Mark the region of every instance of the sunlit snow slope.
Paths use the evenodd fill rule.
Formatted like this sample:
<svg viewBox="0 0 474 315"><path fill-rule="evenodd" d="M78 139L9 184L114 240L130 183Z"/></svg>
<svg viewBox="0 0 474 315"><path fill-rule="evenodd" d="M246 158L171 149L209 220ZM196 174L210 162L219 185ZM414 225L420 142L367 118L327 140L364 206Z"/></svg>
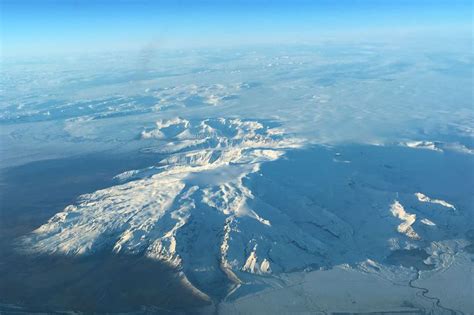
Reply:
<svg viewBox="0 0 474 315"><path fill-rule="evenodd" d="M404 265L414 264L422 269L445 268L463 241L453 247L450 241L469 229L467 187L453 193L451 189L435 187L429 182L439 176L442 186L450 183L455 187L454 179L443 165L452 165L451 157L440 158L439 152L414 148L372 146L307 149L303 145L304 141L287 134L273 122L233 119L188 120L180 117L169 120L159 120L154 128L143 130L139 137L148 144L146 151L162 158L160 162L145 169L131 170L116 176L118 185L79 197L78 204L69 206L22 240L23 249L33 252L86 255L105 250L123 254L141 255L167 263L181 271L195 287L214 297L233 292L242 284L252 282L251 274L264 276L305 269L326 268L342 264L355 265L389 278L395 276L381 264L388 258ZM418 191L417 187L456 198L462 203L461 212L450 202L430 197ZM418 261L417 252L412 259L409 249L422 249L428 253ZM466 163L472 160L469 154L455 153ZM432 170L439 170L439 175L427 176ZM473 180L468 177L458 178L465 183Z"/></svg>
<svg viewBox="0 0 474 315"><path fill-rule="evenodd" d="M256 255L257 246L256 235L262 240L260 246L291 255L302 255L308 247L314 252L322 250L323 244L295 226L278 220L273 228L272 221L261 214L259 207L251 207L248 201L253 199L252 192L243 184L243 178L249 174L258 171L261 163L275 160L283 155L285 149L297 148L301 141L283 134L281 129L256 121L233 119L212 119L195 121L178 118L158 121L154 129L143 131L140 136L153 145L147 150L167 155L160 163L145 169L134 170L117 175L117 179L125 183L86 195L81 196L79 204L69 206L23 240L25 247L29 250L48 253L87 254L110 248L116 253L141 254L167 262L188 272L203 274L206 279L214 277L215 269L220 267L236 284L240 281L231 270L241 270L253 273L269 273L273 269L267 257ZM285 244L275 241L291 237L298 246L287 249ZM278 269L286 268L283 260Z"/></svg>

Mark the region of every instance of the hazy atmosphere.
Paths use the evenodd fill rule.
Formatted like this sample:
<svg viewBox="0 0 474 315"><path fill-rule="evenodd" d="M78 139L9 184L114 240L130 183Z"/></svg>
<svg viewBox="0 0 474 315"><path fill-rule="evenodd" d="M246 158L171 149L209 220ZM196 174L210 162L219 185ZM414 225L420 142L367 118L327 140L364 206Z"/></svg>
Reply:
<svg viewBox="0 0 474 315"><path fill-rule="evenodd" d="M0 314L63 313L196 314L474 314L474 130L472 1L379 0L342 1L172 1L1 0L0 131Z"/></svg>

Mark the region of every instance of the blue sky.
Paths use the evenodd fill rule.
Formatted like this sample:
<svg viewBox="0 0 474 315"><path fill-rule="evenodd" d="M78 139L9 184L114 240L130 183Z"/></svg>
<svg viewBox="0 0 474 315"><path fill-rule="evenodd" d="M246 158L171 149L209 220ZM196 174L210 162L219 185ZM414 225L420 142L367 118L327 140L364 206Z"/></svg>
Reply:
<svg viewBox="0 0 474 315"><path fill-rule="evenodd" d="M274 42L280 43L316 40L320 37L352 36L353 32L361 32L365 35L382 30L399 31L448 29L472 31L472 1L459 0L433 1L421 0L382 0L266 1L262 0L240 1L223 0L219 1L196 1L95 0L48 0L2 0L2 48L4 56L28 53L40 53L99 50L133 49L151 42L163 47L192 47L248 44Z"/></svg>

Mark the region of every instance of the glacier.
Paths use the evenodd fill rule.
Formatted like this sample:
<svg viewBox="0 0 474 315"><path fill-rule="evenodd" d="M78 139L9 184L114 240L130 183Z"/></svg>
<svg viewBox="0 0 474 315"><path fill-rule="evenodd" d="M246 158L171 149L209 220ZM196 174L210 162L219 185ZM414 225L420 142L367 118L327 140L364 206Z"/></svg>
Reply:
<svg viewBox="0 0 474 315"><path fill-rule="evenodd" d="M221 118L198 120L177 118L157 120L154 127L142 130L137 137L146 143L144 151L164 158L146 168L128 171L115 175L117 185L78 197L78 203L68 206L30 234L20 238L21 250L33 254L90 255L104 251L128 255L138 255L166 263L180 273L186 284L205 299L222 298L230 301L253 285L262 281L268 285L285 274L299 271L324 270L339 266L366 272L366 263L374 265L367 270L391 281L399 281L395 265L432 272L444 270L450 266L460 248L469 244L455 236L469 231L470 212L458 211L456 206L444 200L432 198L414 189L420 186L436 194L446 194L459 201L461 208L469 207L468 188L454 193L447 191L444 185L433 185L425 174L439 169L441 181L454 181L446 165L453 165L449 158L439 159L438 153L407 147L370 145L366 147L338 146L307 147L303 139L287 133L275 122ZM454 159L461 157L466 166L472 163L471 155L454 151ZM461 181L473 182L473 177L466 173ZM418 249L427 256L417 260ZM414 269L397 272L412 274ZM398 163L396 174L391 168ZM382 265L388 259L388 269Z"/></svg>

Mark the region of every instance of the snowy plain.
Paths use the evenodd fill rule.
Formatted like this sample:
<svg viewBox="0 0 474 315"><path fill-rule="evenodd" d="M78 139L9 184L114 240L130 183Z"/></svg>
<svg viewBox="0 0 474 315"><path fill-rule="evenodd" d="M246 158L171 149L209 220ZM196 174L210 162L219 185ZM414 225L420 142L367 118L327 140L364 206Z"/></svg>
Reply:
<svg viewBox="0 0 474 315"><path fill-rule="evenodd" d="M105 253L143 257L166 265L177 274L183 286L208 305L194 311L228 313L307 313L368 312L466 314L474 313L472 276L474 236L474 111L472 101L472 55L464 49L434 48L415 43L326 43L314 45L212 50L131 53L5 62L0 115L1 166L5 170L40 161L78 157L85 154L118 155L146 154L148 164L108 175L108 186L85 192L33 228L10 240L20 255L88 257ZM150 310L160 305L142 305Z"/></svg>

